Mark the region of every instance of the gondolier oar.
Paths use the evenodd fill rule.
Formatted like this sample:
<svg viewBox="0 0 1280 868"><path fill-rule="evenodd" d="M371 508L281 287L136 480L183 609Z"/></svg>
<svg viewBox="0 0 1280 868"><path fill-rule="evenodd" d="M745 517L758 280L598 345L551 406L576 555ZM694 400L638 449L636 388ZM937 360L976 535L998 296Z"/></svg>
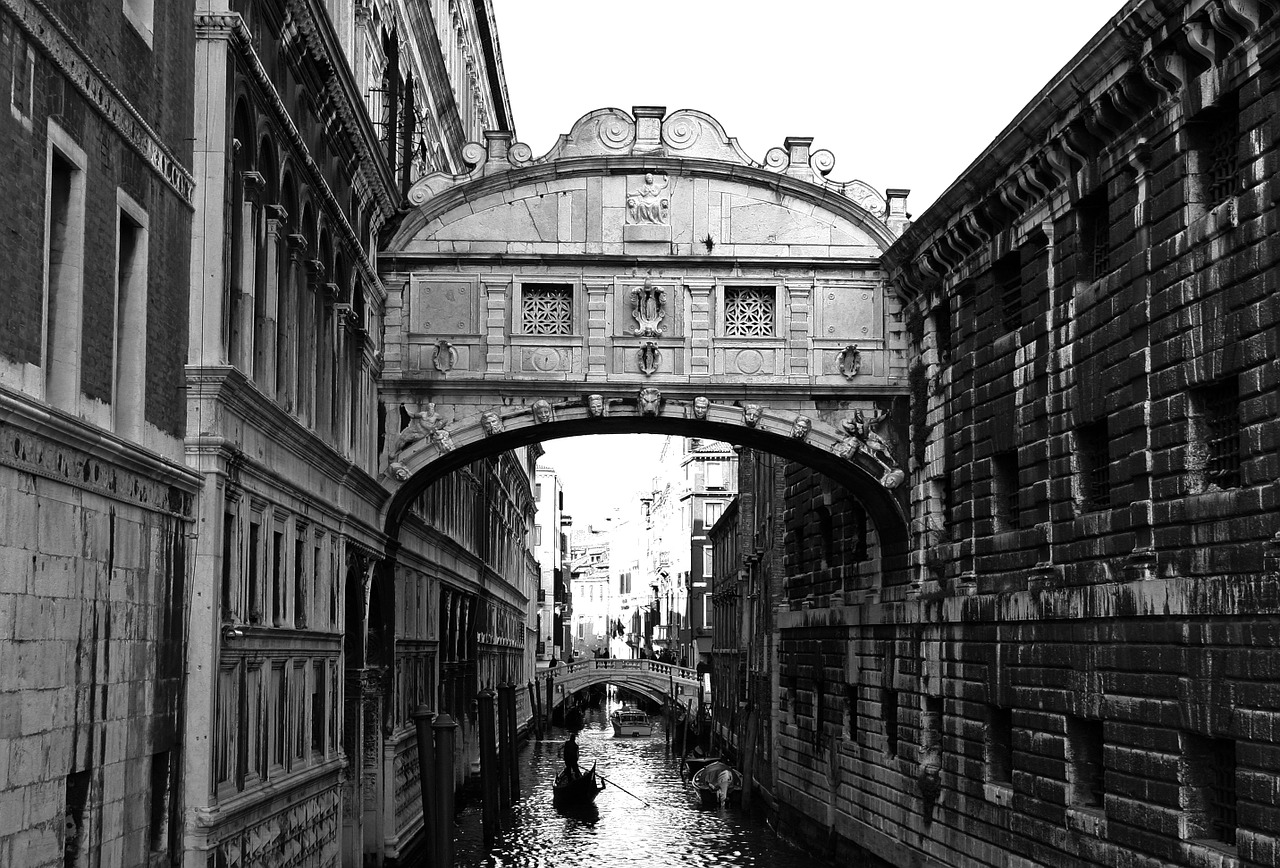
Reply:
<svg viewBox="0 0 1280 868"><path fill-rule="evenodd" d="M647 801L616 783L616 782L597 772L596 776L602 780L606 781L625 793L639 800L647 807L652 806Z"/></svg>

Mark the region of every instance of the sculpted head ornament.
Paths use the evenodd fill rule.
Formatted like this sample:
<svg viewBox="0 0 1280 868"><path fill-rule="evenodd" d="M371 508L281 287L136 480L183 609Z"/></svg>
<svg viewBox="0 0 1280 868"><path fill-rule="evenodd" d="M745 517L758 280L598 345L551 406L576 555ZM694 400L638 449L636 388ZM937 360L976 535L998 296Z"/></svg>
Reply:
<svg viewBox="0 0 1280 868"><path fill-rule="evenodd" d="M791 434L792 438L803 441L807 438L812 428L812 420L806 416L797 416L793 422Z"/></svg>
<svg viewBox="0 0 1280 868"><path fill-rule="evenodd" d="M603 396L599 394L591 394L586 397L586 402L589 415L594 418L602 417L604 414L604 403Z"/></svg>
<svg viewBox="0 0 1280 868"><path fill-rule="evenodd" d="M535 422L541 424L551 422L554 417L553 409L548 401L544 399L540 399L531 406Z"/></svg>
<svg viewBox="0 0 1280 868"><path fill-rule="evenodd" d="M490 411L482 414L481 419L482 428L487 437L495 434L502 433L504 429L503 422L497 413Z"/></svg>
<svg viewBox="0 0 1280 868"><path fill-rule="evenodd" d="M641 414L649 416L656 416L659 412L662 399L660 391L655 388L647 388L640 390L638 396L638 403Z"/></svg>
<svg viewBox="0 0 1280 868"><path fill-rule="evenodd" d="M696 396L692 403L692 409L694 418L704 421L707 417L710 405L709 399L704 396Z"/></svg>
<svg viewBox="0 0 1280 868"><path fill-rule="evenodd" d="M748 404L743 407L743 421L749 427L757 427L762 415L762 410L760 406L756 404Z"/></svg>

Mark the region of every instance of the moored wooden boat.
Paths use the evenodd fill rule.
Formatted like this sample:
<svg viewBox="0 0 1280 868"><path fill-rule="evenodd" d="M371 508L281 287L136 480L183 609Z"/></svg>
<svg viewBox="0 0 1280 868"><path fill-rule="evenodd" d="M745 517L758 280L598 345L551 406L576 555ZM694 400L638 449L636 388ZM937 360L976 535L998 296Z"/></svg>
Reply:
<svg viewBox="0 0 1280 868"><path fill-rule="evenodd" d="M567 769L564 769L557 775L553 789L553 800L556 805L563 807L592 804L600 791L604 789L605 784L596 773L594 764L589 770L577 777L570 777Z"/></svg>
<svg viewBox="0 0 1280 868"><path fill-rule="evenodd" d="M715 807L740 799L742 784L742 774L722 761L716 761L708 764L694 773L690 781L704 807Z"/></svg>
<svg viewBox="0 0 1280 868"><path fill-rule="evenodd" d="M626 707L614 711L610 716L615 736L652 736L653 727L648 715L638 709Z"/></svg>

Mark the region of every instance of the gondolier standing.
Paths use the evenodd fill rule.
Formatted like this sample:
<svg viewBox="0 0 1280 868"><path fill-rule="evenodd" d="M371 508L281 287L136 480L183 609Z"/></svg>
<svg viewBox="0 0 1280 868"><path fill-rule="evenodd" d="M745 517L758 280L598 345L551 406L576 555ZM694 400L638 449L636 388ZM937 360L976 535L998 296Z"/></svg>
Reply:
<svg viewBox="0 0 1280 868"><path fill-rule="evenodd" d="M561 747L559 752L563 758L565 769L569 777L574 778L580 777L582 773L579 767L579 747L576 741L577 732L571 730L568 739Z"/></svg>

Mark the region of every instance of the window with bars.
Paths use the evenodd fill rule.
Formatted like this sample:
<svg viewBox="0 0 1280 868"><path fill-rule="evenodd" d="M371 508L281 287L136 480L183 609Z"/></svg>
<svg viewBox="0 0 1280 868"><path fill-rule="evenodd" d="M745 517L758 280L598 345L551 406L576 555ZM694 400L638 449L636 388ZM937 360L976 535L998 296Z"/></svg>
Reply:
<svg viewBox="0 0 1280 868"><path fill-rule="evenodd" d="M1217 105L1201 112L1192 119L1189 130L1190 143L1194 153L1195 164L1192 168L1199 200L1206 209L1212 209L1239 192L1241 176L1239 151L1240 135L1238 99L1236 93L1222 97Z"/></svg>
<svg viewBox="0 0 1280 868"><path fill-rule="evenodd" d="M729 286L724 288L724 332L726 336L741 337L767 337L774 335L774 320L776 296L774 287Z"/></svg>
<svg viewBox="0 0 1280 868"><path fill-rule="evenodd" d="M1005 531L1020 528L1020 507L1018 478L1019 470L1017 450L1006 450L994 454L992 460L993 505L997 531Z"/></svg>
<svg viewBox="0 0 1280 868"><path fill-rule="evenodd" d="M996 262L993 268L993 277L1001 321L1005 331L1014 331L1022 325L1022 285L1020 256L1015 251Z"/></svg>
<svg viewBox="0 0 1280 868"><path fill-rule="evenodd" d="M1071 791L1071 803L1086 807L1103 807L1105 791L1104 782L1104 733L1102 721L1071 716L1067 717L1067 745Z"/></svg>
<svg viewBox="0 0 1280 868"><path fill-rule="evenodd" d="M539 284L529 283L521 286L521 324L523 333L539 335L572 335L572 317L573 287L569 284Z"/></svg>
<svg viewBox="0 0 1280 868"><path fill-rule="evenodd" d="M1013 730L1012 713L1010 709L994 705L987 705L987 724L984 734L984 755L988 782L1011 784L1013 767Z"/></svg>
<svg viewBox="0 0 1280 868"><path fill-rule="evenodd" d="M951 303L949 299L944 297L934 309L933 316L938 362L941 365L949 364L952 358L953 346L951 326Z"/></svg>
<svg viewBox="0 0 1280 868"><path fill-rule="evenodd" d="M1108 428L1106 418L1080 427L1075 431L1077 465L1081 511L1087 512L1108 509L1111 505L1111 489Z"/></svg>
<svg viewBox="0 0 1280 868"><path fill-rule="evenodd" d="M1193 825L1198 826L1199 836L1235 846L1237 835L1237 769L1235 740L1214 738L1187 733L1184 737L1186 787L1188 794L1186 807Z"/></svg>
<svg viewBox="0 0 1280 868"><path fill-rule="evenodd" d="M1241 484L1241 467L1240 454L1241 432L1238 377L1232 377L1191 390L1192 427L1190 441L1191 447L1188 465L1192 478L1192 490L1201 492L1212 485L1222 489L1237 487Z"/></svg>
<svg viewBox="0 0 1280 868"><path fill-rule="evenodd" d="M1078 275L1081 279L1090 282L1098 280L1111 270L1111 257L1109 204L1104 187L1081 199L1076 207L1076 220L1079 243Z"/></svg>

